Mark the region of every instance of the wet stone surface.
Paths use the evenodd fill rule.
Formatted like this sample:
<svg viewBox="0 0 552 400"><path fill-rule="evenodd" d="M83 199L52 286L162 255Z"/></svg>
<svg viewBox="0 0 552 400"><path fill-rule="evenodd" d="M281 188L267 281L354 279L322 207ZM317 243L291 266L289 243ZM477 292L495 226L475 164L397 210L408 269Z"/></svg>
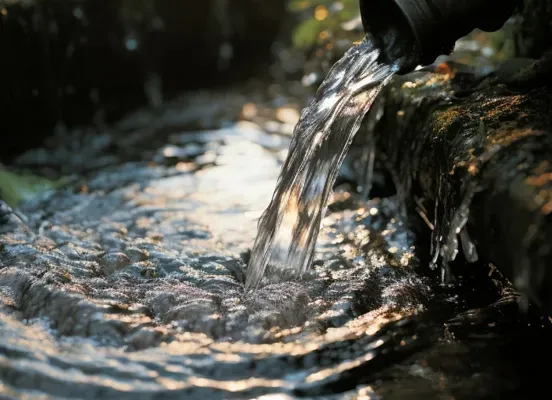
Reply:
<svg viewBox="0 0 552 400"><path fill-rule="evenodd" d="M204 113L192 112L186 99L166 106L161 114L136 113L107 132L103 148L60 138L55 145L60 154L72 148L74 165L62 165L62 157L40 158L41 150L22 155L19 164L55 171L74 171L63 187L26 203L15 213L2 204L0 215L0 393L8 398L39 398L40 394L56 398L269 398L277 393L282 398L404 398L485 398L504 382L511 382L505 389L520 387L514 373L516 362L504 363L495 354L521 335L506 312L515 302L515 296L491 307L460 314L471 306L484 307L505 296L495 287L488 296L473 302L473 289L440 288L415 270L421 264L414 237L401 220L394 197L363 203L346 185L336 191L322 229L313 268L302 278L281 276L279 281L263 282L257 291L244 292L246 264L259 216L270 199L289 138L287 127L298 114L296 108L275 101L256 107L245 97L243 107L225 107L198 95L194 107L203 107ZM494 334L504 326L516 333L494 342ZM101 155L112 158L108 164L85 168Z"/></svg>

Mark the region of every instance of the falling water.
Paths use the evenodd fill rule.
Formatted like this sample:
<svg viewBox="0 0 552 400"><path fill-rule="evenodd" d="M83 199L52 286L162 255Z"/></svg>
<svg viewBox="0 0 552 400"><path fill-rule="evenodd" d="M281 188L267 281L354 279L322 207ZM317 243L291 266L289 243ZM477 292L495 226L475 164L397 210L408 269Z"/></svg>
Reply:
<svg viewBox="0 0 552 400"><path fill-rule="evenodd" d="M282 168L272 200L259 221L258 231L247 273L246 289L258 287L268 265L272 270L291 271L300 274L307 270L313 257L315 244L329 196L343 160L354 137L380 89L401 66L405 59L397 57L395 63L382 62L382 52L369 35L362 42L348 51L332 68L318 90L313 102L303 110L300 120L295 128L288 156ZM394 43L393 36L386 45Z"/></svg>

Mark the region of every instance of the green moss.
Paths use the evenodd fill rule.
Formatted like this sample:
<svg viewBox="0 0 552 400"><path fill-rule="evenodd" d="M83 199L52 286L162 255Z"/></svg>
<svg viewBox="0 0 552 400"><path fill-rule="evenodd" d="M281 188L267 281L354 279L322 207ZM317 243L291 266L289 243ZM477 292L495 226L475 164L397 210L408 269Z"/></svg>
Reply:
<svg viewBox="0 0 552 400"><path fill-rule="evenodd" d="M432 117L433 128L437 133L441 134L447 131L450 127L461 115L457 107L452 106L447 108L435 110Z"/></svg>

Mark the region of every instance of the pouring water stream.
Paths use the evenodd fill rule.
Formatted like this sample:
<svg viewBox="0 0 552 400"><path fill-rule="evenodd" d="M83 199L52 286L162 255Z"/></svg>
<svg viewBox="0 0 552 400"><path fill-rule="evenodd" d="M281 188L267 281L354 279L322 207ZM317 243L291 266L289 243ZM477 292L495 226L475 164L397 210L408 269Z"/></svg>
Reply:
<svg viewBox="0 0 552 400"><path fill-rule="evenodd" d="M355 135L380 90L391 77L408 59L404 57L396 57L393 62L383 62L381 49L368 34L361 43L350 49L332 68L318 90L312 103L304 109L294 132L288 155L280 174L271 202L259 220L258 231L247 272L246 290L253 289L259 285L269 265L272 270L290 271L300 275L308 269L313 258L315 245L330 194L340 168ZM398 46L392 29L386 39L386 48Z"/></svg>

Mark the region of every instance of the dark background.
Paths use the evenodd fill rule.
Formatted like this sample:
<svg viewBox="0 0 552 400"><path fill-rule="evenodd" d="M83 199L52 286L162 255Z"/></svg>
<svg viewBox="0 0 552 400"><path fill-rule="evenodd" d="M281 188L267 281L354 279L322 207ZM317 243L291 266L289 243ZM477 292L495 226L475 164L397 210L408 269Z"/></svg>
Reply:
<svg viewBox="0 0 552 400"><path fill-rule="evenodd" d="M0 40L1 64L0 111L3 129L0 156L5 160L39 142L57 126L69 128L80 124L109 123L134 107L146 104L159 105L162 94L165 99L179 92L205 87L213 87L234 83L252 76L265 74L273 57L272 44L278 39L286 40L286 26L290 21L284 1L235 0L229 1L120 0L108 1L98 0L62 1L42 0L0 2Z"/></svg>
<svg viewBox="0 0 552 400"><path fill-rule="evenodd" d="M139 106L157 107L180 93L198 89L217 89L239 86L255 77L266 89L276 81L285 87L289 82L301 82L301 78L313 71L317 72L315 79L310 79L311 90L315 88L334 61L356 40L362 37L362 29L358 20L358 0L322 0L314 1L292 0L215 0L189 1L164 0L0 0L0 113L1 123L0 163L8 164L23 151L41 145L46 138L57 131L70 131L79 125L106 126ZM502 34L491 36L495 48L508 48L501 55L538 57L550 46L552 28L549 22L551 3L547 0L525 0L523 9L513 29L513 36L507 38Z"/></svg>

